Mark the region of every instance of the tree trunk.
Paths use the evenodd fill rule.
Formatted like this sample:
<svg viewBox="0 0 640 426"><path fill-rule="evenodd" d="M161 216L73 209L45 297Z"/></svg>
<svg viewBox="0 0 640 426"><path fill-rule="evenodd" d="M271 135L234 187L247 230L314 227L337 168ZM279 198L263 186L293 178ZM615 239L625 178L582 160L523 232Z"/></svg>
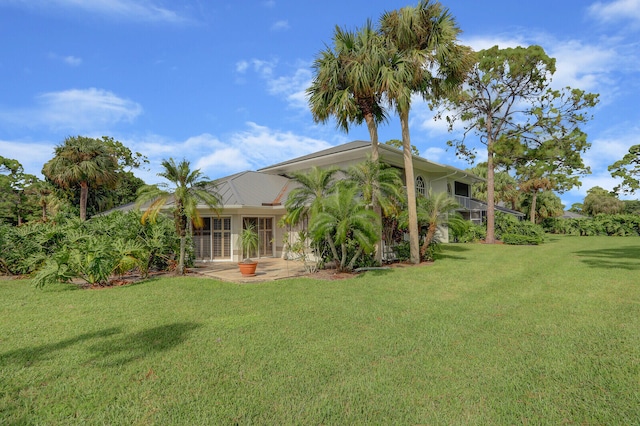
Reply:
<svg viewBox="0 0 640 426"><path fill-rule="evenodd" d="M487 119L486 130L487 128L487 152L488 156L487 161L487 229L485 241L488 244L495 244L495 182L494 163L494 143L491 124L492 117L490 115Z"/></svg>
<svg viewBox="0 0 640 426"><path fill-rule="evenodd" d="M433 239L437 230L437 223L430 223L428 227L428 230L420 252L422 257L425 257L429 245Z"/></svg>
<svg viewBox="0 0 640 426"><path fill-rule="evenodd" d="M407 194L410 246L410 260L412 264L420 264L419 241L419 234L417 218L416 193L415 184L409 127L409 116L408 112L400 112L400 118L402 130L403 154L405 173L405 179Z"/></svg>
<svg viewBox="0 0 640 426"><path fill-rule="evenodd" d="M537 190L535 190L532 194L532 200L530 208L530 221L535 224L536 222L536 214L537 194Z"/></svg>
<svg viewBox="0 0 640 426"><path fill-rule="evenodd" d="M379 219L380 230L378 234L378 240L375 245L375 260L378 264L382 264L382 211L377 195L379 187L377 179L373 183L372 197L371 201L373 210L376 215ZM365 118L370 136L371 142L371 158L376 166L379 162L378 136L377 126L373 117L373 114L367 114Z"/></svg>
<svg viewBox="0 0 640 426"><path fill-rule="evenodd" d="M186 240L186 236L182 235L180 237L180 247L179 260L177 273L180 275L184 275L185 271L185 262Z"/></svg>
<svg viewBox="0 0 640 426"><path fill-rule="evenodd" d="M86 215L88 195L88 191L89 187L87 182L81 182L80 187L81 185L80 200L80 218L81 222L86 220Z"/></svg>

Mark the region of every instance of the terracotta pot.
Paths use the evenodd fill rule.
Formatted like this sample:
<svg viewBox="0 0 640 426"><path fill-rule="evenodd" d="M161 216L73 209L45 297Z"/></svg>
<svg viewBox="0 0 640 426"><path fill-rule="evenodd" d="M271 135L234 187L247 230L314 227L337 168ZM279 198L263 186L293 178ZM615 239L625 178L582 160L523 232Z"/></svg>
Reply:
<svg viewBox="0 0 640 426"><path fill-rule="evenodd" d="M255 273L258 262L239 262L238 265L242 276L251 277L256 275Z"/></svg>

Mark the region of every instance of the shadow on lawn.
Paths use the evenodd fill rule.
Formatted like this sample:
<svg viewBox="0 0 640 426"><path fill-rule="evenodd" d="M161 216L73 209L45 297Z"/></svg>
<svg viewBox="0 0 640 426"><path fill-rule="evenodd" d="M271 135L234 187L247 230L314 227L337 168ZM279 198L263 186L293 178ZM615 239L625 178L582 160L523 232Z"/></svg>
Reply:
<svg viewBox="0 0 640 426"><path fill-rule="evenodd" d="M86 348L93 355L88 362L111 366L121 365L141 358L155 352L165 351L179 345L187 339L188 333L201 326L199 324L188 322L186 323L178 323L155 327L136 333L122 335L122 328L111 328L96 332L83 334L73 338L63 340L57 343L38 346L33 346L0 354L0 366L13 363L28 367L37 362L54 357L56 352L87 341L97 339L102 339Z"/></svg>
<svg viewBox="0 0 640 426"><path fill-rule="evenodd" d="M108 337L122 332L120 328L109 328L97 332L87 333L68 339L63 340L57 343L29 347L0 354L0 365L4 365L10 363L22 364L27 367L46 358L56 352L67 348L73 345L79 344L88 340Z"/></svg>
<svg viewBox="0 0 640 426"><path fill-rule="evenodd" d="M467 257L453 254L454 253L461 253L471 250L460 243L451 243L449 244L445 244L441 245L442 251L437 254L437 259L450 259L463 260Z"/></svg>
<svg viewBox="0 0 640 426"><path fill-rule="evenodd" d="M187 322L185 323L177 323L160 326L152 328L136 333L121 336L116 339L110 339L91 346L89 350L95 354L93 361L104 366L119 366L142 358L155 352L160 352L168 350L182 343L187 339L190 332L200 327L199 323Z"/></svg>
<svg viewBox="0 0 640 426"><path fill-rule="evenodd" d="M635 270L640 270L640 246L633 246L629 247L625 247L605 249L595 250L583 250L575 252L576 256L580 257L582 262L591 267L597 268Z"/></svg>

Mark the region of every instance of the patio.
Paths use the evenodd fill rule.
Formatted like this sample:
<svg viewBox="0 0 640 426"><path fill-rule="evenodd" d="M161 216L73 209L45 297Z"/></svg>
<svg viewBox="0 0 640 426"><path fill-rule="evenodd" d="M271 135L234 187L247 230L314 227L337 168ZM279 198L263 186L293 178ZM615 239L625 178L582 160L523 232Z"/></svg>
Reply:
<svg viewBox="0 0 640 426"><path fill-rule="evenodd" d="M279 279L309 275L305 270L303 262L292 260L286 260L279 258L259 258L255 277L243 277L240 272L236 262L197 262L195 267L189 268L189 272L229 282L244 283L252 283L270 281Z"/></svg>

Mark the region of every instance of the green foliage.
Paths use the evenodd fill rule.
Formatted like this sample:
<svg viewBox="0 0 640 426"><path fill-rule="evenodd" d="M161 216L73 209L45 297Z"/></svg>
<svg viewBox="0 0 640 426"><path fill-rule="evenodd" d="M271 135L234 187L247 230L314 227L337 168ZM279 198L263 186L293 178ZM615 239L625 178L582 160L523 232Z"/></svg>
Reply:
<svg viewBox="0 0 640 426"><path fill-rule="evenodd" d="M633 193L639 189L640 189L640 144L629 147L628 153L620 160L608 167L612 177L617 178L621 178L622 182L614 188L614 192Z"/></svg>
<svg viewBox="0 0 640 426"><path fill-rule="evenodd" d="M115 212L107 216L93 218L85 223L75 218L56 223L31 223L18 227L0 225L0 273L11 275L33 274L33 283L40 286L57 282L67 282L73 279L80 279L91 285L102 285L107 284L113 274L122 275L137 269L146 277L151 269L165 270L171 267L179 246L170 220L164 216L154 224L142 224L140 220L141 214L137 212L124 213Z"/></svg>
<svg viewBox="0 0 640 426"><path fill-rule="evenodd" d="M435 261L438 254L442 252L442 246L439 242L435 241L431 241L426 249L419 259L422 261ZM395 254L397 260L402 262L410 260L410 244L407 240L397 244L392 247Z"/></svg>
<svg viewBox="0 0 640 426"><path fill-rule="evenodd" d="M486 229L485 225L472 223L466 220L459 221L456 221L454 226L452 226L452 222L449 223L450 238L452 242L463 243L471 243L480 241L486 239Z"/></svg>
<svg viewBox="0 0 640 426"><path fill-rule="evenodd" d="M608 191L600 187L596 186L588 190L583 203L583 213L592 216L603 213L604 214L616 214L621 213L624 209L624 203L618 199L616 194Z"/></svg>
<svg viewBox="0 0 640 426"><path fill-rule="evenodd" d="M512 215L500 213L496 215L496 234L502 241L505 234L513 241L515 236L520 236L529 238L533 241L537 241L536 245L545 241L544 229L540 225L532 223L529 221L520 221Z"/></svg>
<svg viewBox="0 0 640 426"><path fill-rule="evenodd" d="M464 137L460 140L452 140L447 143L455 148L459 156L473 161L477 153L465 143L466 136L475 133L486 146L488 161L487 179L492 181L495 167L502 165L509 167L519 166L523 181L538 177L553 178L561 175L563 188L575 185L577 181L563 178L572 174L566 170L585 170L580 154L588 147L585 134L578 128L591 118L586 112L598 103L598 95L571 88L556 90L551 87L551 79L556 69L554 59L549 57L540 46L521 47L502 49L495 46L477 53L477 63L469 76L465 90L460 95L451 97L450 103L442 112L452 128L457 120L465 123ZM487 242L494 242L495 223L494 218L495 187L488 187Z"/></svg>
<svg viewBox="0 0 640 426"><path fill-rule="evenodd" d="M177 268L179 274L184 274L189 258L187 246L192 247L188 242L190 233L189 223L198 228L202 227L203 221L198 210L198 205L203 204L217 212L222 203L214 183L210 181L199 169L191 170L190 162L184 159L177 164L173 158L162 161L163 171L157 174L171 183L163 183L155 185L146 185L138 189L138 195L136 203L139 208L146 203L146 209L141 219L143 223L155 221L161 211L172 211L176 233L180 240L179 258Z"/></svg>
<svg viewBox="0 0 640 426"><path fill-rule="evenodd" d="M371 210L366 209L364 202L357 196L358 188L353 186L339 186L334 193L322 200L321 211L317 212L312 216L309 227L309 231L315 240L324 239L329 243L333 258L338 264L338 270L352 270L359 256L363 253L371 253L377 241L379 230L379 225L376 214ZM353 256L348 256L347 247L350 241L354 241L358 247Z"/></svg>
<svg viewBox="0 0 640 426"><path fill-rule="evenodd" d="M245 221L244 226L240 234L239 239L240 245L242 249L243 256L245 256L245 259L249 259L252 255L252 254L257 253L259 245L259 237L256 225L252 223Z"/></svg>
<svg viewBox="0 0 640 426"><path fill-rule="evenodd" d="M538 245L545 241L543 237L530 236L515 234L502 234L501 239L505 244L514 245Z"/></svg>
<svg viewBox="0 0 640 426"><path fill-rule="evenodd" d="M548 219L543 222L544 229L549 233L579 236L636 236L640 235L640 216L635 214L626 214L612 215L600 214L595 217L575 219L566 219L560 218Z"/></svg>
<svg viewBox="0 0 640 426"><path fill-rule="evenodd" d="M526 214L530 217L533 204L534 197L535 195L535 222L538 223L547 218L561 216L564 211L564 207L560 198L552 191L544 191L542 192L529 192L524 194L521 199L520 206L520 211Z"/></svg>

